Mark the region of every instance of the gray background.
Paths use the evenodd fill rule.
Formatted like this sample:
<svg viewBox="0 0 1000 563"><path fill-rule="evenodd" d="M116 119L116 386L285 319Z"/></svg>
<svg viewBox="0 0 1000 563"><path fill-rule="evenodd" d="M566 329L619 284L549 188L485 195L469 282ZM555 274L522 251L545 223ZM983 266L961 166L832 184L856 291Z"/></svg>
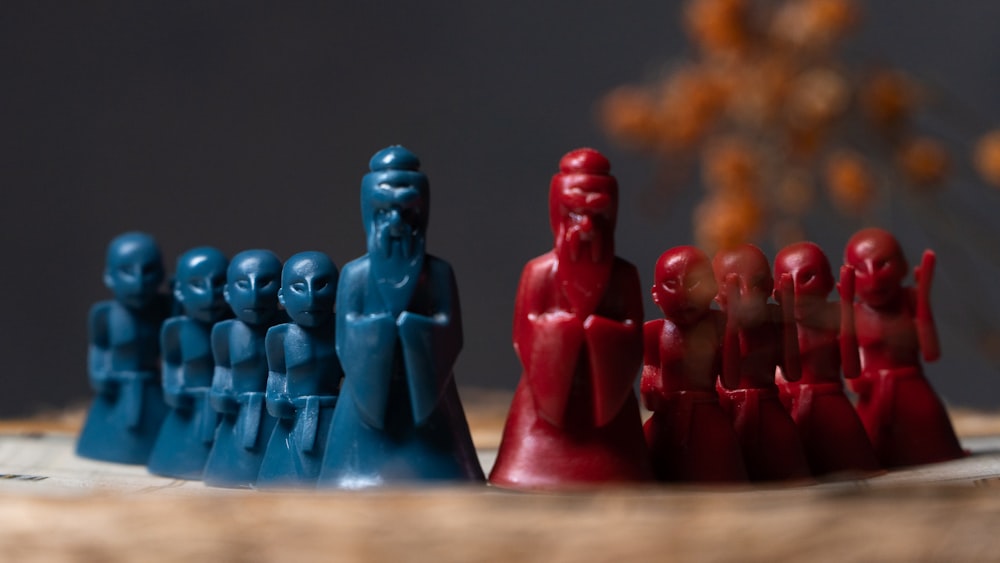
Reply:
<svg viewBox="0 0 1000 563"><path fill-rule="evenodd" d="M357 192L370 155L386 145L401 143L420 155L433 187L429 250L452 262L460 281L467 341L456 372L463 385L513 387L520 372L510 344L511 307L521 266L551 246L545 206L548 183L561 155L577 146L593 146L608 154L623 191L617 253L638 264L647 288L654 259L667 247L690 242L690 204L698 197L694 188L670 205L640 211L641 194L655 182L651 162L613 146L595 124L594 101L613 87L652 76L686 53L677 1L475 2L222 2L5 1L0 6L0 227L5 257L0 289L6 308L2 337L4 368L0 415L11 416L82 401L89 395L85 375L85 316L91 303L108 297L100 281L104 246L117 233L138 228L159 238L169 267L178 253L194 245L213 244L230 254L246 248L268 247L284 258L303 249L323 250L341 265L364 251ZM929 371L940 392L951 402L989 408L997 404L997 357L981 344L997 322L995 219L999 198L960 166L958 177L939 201L893 203L878 218L899 233L913 262L928 244L938 249L940 275L934 288L946 358ZM868 6L867 20L848 50L853 61L877 57L911 71L960 102L929 123L963 152L969 138L1000 122L999 3L985 0L921 3L881 0ZM838 260L845 239L858 224L817 219L810 233Z"/></svg>

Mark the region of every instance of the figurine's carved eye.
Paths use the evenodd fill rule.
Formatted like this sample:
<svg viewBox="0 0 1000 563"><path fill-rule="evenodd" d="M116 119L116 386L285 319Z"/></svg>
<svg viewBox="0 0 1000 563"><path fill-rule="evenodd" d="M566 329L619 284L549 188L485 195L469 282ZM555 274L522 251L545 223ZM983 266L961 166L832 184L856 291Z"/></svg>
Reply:
<svg viewBox="0 0 1000 563"><path fill-rule="evenodd" d="M240 279L235 282L234 285L237 289L245 291L250 290L251 286L250 282L245 279Z"/></svg>
<svg viewBox="0 0 1000 563"><path fill-rule="evenodd" d="M202 291L207 288L207 282L204 278L196 277L188 280L188 286L192 289L198 291Z"/></svg>
<svg viewBox="0 0 1000 563"><path fill-rule="evenodd" d="M264 290L269 290L274 289L275 283L275 279L262 278L258 280L258 285L259 289Z"/></svg>
<svg viewBox="0 0 1000 563"><path fill-rule="evenodd" d="M118 268L119 275L125 278L130 279L135 276L132 269L127 266L123 266Z"/></svg>
<svg viewBox="0 0 1000 563"><path fill-rule="evenodd" d="M313 286L314 291L321 291L328 286L328 280L322 279L316 279Z"/></svg>
<svg viewBox="0 0 1000 563"><path fill-rule="evenodd" d="M702 277L692 277L687 280L686 288L689 290L693 290L697 288L702 282Z"/></svg>
<svg viewBox="0 0 1000 563"><path fill-rule="evenodd" d="M299 282L295 282L290 285L291 290L296 293L305 293L307 289L307 283L300 281Z"/></svg>
<svg viewBox="0 0 1000 563"><path fill-rule="evenodd" d="M800 283L808 283L812 281L816 277L814 273L810 271L802 273L800 279Z"/></svg>
<svg viewBox="0 0 1000 563"><path fill-rule="evenodd" d="M671 278L664 281L661 285L666 291L673 292L677 290L679 286L679 281L675 278Z"/></svg>
<svg viewBox="0 0 1000 563"><path fill-rule="evenodd" d="M876 263L876 267L877 269L882 270L888 268L891 262L887 259L879 259Z"/></svg>

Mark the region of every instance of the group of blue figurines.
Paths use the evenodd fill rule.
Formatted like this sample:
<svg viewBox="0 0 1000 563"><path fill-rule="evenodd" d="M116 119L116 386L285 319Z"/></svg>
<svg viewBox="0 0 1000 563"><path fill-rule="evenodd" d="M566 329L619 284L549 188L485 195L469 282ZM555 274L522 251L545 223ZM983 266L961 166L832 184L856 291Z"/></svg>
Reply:
<svg viewBox="0 0 1000 563"><path fill-rule="evenodd" d="M376 152L362 181L362 212L368 252L339 271L327 255L313 251L296 254L283 263L269 250L247 250L228 260L217 248L197 247L179 256L170 296L159 291L165 275L160 252L152 236L131 232L115 238L108 247L104 281L115 299L95 304L89 318L88 375L96 394L77 445L78 455L105 461L146 465L153 474L182 479L202 479L211 486L356 488L430 480L484 481L451 370L463 343L457 286L449 263L425 253L429 187L417 157L401 146Z"/></svg>

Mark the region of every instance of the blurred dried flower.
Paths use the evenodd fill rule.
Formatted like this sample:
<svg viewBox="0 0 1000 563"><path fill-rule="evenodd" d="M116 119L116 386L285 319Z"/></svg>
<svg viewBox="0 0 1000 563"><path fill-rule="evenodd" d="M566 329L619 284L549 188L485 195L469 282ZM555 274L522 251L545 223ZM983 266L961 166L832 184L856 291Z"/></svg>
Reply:
<svg viewBox="0 0 1000 563"><path fill-rule="evenodd" d="M778 186L777 195L777 204L782 211L795 216L803 215L811 208L815 200L815 189L810 175L803 170L789 172L783 176Z"/></svg>
<svg viewBox="0 0 1000 563"><path fill-rule="evenodd" d="M856 215L865 212L871 204L875 193L876 183L868 161L860 155L852 151L842 150L835 153L828 158L825 168L825 177L828 190L832 200L843 212Z"/></svg>
<svg viewBox="0 0 1000 563"><path fill-rule="evenodd" d="M975 146L973 158L975 167L983 179L996 187L1000 187L1000 130L993 130L979 138Z"/></svg>
<svg viewBox="0 0 1000 563"><path fill-rule="evenodd" d="M873 126L881 133L891 138L895 137L909 121L917 102L915 88L909 78L900 72L893 70L881 70L872 74L862 87L861 93L861 102L863 110Z"/></svg>
<svg viewBox="0 0 1000 563"><path fill-rule="evenodd" d="M705 200L696 207L694 217L696 243L711 254L722 249L732 248L752 238L759 232L763 215L760 205L752 198L739 196L717 195Z"/></svg>
<svg viewBox="0 0 1000 563"><path fill-rule="evenodd" d="M790 0L783 3L777 10L771 22L770 33L772 37L794 48L814 50L829 48L842 39L854 28L860 19L860 11L856 3L850 0Z"/></svg>
<svg viewBox="0 0 1000 563"><path fill-rule="evenodd" d="M793 220L784 220L775 223L771 229L771 236L774 243L779 249L793 243L806 240L806 233L801 224Z"/></svg>
<svg viewBox="0 0 1000 563"><path fill-rule="evenodd" d="M749 2L745 0L692 0L687 4L684 19L686 28L691 38L707 55L743 55L748 51L753 39Z"/></svg>
<svg viewBox="0 0 1000 563"><path fill-rule="evenodd" d="M645 148L655 144L658 134L654 117L656 101L651 93L642 88L624 86L616 89L605 96L600 105L600 117L605 130L619 142L640 148Z"/></svg>
<svg viewBox="0 0 1000 563"><path fill-rule="evenodd" d="M705 147L702 155L703 179L705 184L710 190L740 197L754 197L759 184L760 168L759 160L750 144L739 137L728 136L713 140Z"/></svg>
<svg viewBox="0 0 1000 563"><path fill-rule="evenodd" d="M914 185L920 187L927 187L940 185L946 178L950 167L950 161L947 151L939 141L926 137L911 138L903 144L897 154L898 165L906 178Z"/></svg>
<svg viewBox="0 0 1000 563"><path fill-rule="evenodd" d="M786 109L789 123L797 129L821 126L838 117L846 110L850 99L850 92L845 79L837 72L831 69L821 67L804 71L794 78L790 86Z"/></svg>
<svg viewBox="0 0 1000 563"><path fill-rule="evenodd" d="M689 149L701 140L716 121L726 103L726 92L724 86L718 83L714 74L695 67L685 67L677 71L663 83L659 104L656 109L656 129L660 132L662 145L669 150Z"/></svg>

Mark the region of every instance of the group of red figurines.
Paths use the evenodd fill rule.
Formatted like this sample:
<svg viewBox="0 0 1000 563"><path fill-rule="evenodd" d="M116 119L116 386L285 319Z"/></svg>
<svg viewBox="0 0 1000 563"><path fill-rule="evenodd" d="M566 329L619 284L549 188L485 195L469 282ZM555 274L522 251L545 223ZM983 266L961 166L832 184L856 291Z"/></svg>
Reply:
<svg viewBox="0 0 1000 563"><path fill-rule="evenodd" d="M523 368L490 481L499 486L540 489L597 483L649 481L718 482L793 480L834 473L863 474L881 469L942 461L964 456L943 405L924 376L921 363L938 359L939 345L929 301L935 254L927 250L916 269L916 287L902 285L910 270L898 241L885 230L862 229L847 242L837 284L827 258L817 245L803 241L784 248L775 259L773 275L766 255L750 244L719 252L712 260L696 247L682 246L665 251L656 262L652 295L664 317L643 323L642 299L637 268L613 253L619 189L606 158L593 149L580 149L565 155L549 189L550 222L555 238L555 248L525 265L515 304L514 346ZM643 427L633 385L641 365L641 400L653 414ZM845 394L841 372L858 398L854 405ZM827 301L835 286L841 301Z"/></svg>

